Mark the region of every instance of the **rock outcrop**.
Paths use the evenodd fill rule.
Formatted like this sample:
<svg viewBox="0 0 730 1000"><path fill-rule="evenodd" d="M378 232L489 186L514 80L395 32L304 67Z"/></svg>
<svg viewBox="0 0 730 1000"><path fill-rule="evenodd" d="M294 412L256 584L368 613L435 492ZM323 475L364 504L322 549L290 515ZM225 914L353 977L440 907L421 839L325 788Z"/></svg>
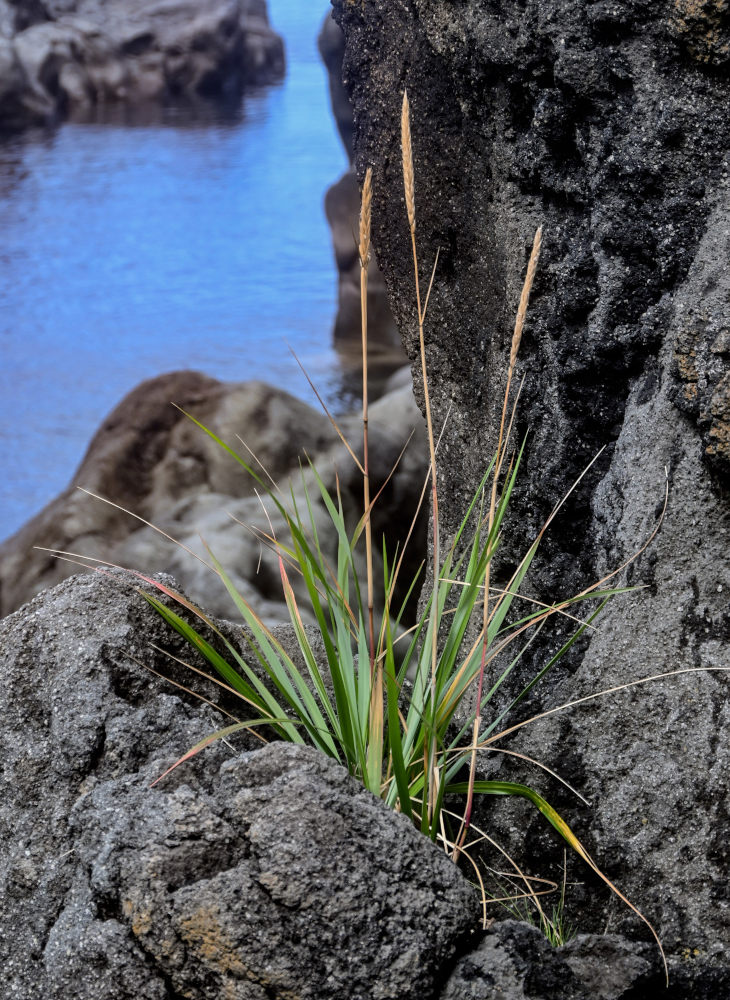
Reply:
<svg viewBox="0 0 730 1000"><path fill-rule="evenodd" d="M479 916L475 891L443 853L349 777L346 771L310 748L277 743L252 754L219 743L152 789L149 784L184 751L223 723L129 658L169 673L167 659L148 645L166 646L170 640L160 619L121 576L70 579L0 623L0 691L4 710L0 727L0 965L3 971L3 996L124 1000L229 997L247 1000L270 998L420 998L430 996Z"/></svg>
<svg viewBox="0 0 730 1000"><path fill-rule="evenodd" d="M153 787L149 785L187 749L223 724L219 715L163 678L191 685L190 674L162 653L190 656L122 573L76 575L0 622L0 755L0 952L4 997L58 1000L210 1000L221 997L249 1000L478 1000L488 996L542 1000L624 1000L627 996L709 999L723 992L666 992L651 946L632 946L618 936L582 936L554 951L536 929L511 920L481 935L478 893L440 849L364 789L338 765L310 748L278 742L265 747L238 732L229 743L216 742ZM231 641L246 649L240 629L220 621ZM193 684L207 697L216 699L214 686L197 678Z"/></svg>
<svg viewBox="0 0 730 1000"><path fill-rule="evenodd" d="M730 303L729 274L730 23L723 4L578 4L562 0L484 2L337 0L334 11L346 35L344 75L354 107L357 176L374 167L374 242L410 358L417 359L410 250L399 161L401 96L408 88L415 159L417 230L424 280L441 248L427 331L427 355L437 432L445 426L439 461L443 537L454 532L494 446L512 325L528 250L538 225L544 225L544 246L522 347L520 431L530 430L527 452L501 551L505 566L524 550L552 508L602 447L607 446L552 528L532 575L533 595L549 601L577 591L635 553L655 526L668 470L670 503L656 542L631 568L627 579L646 588L612 604L597 633L542 686L542 704L551 705L647 675L683 667L712 668L730 665L730 467L727 458ZM547 780L541 785L577 825L594 857L656 924L676 968L694 969L693 996L702 994L701 982L730 984L730 964L720 942L729 940L730 914L722 899L728 878L727 821L730 731L728 675L699 673L668 679L540 723L522 745L577 784L594 803L586 822ZM605 926L607 908L614 927L627 929L625 918L592 882L576 912L582 927ZM534 861L551 848L527 812L512 808L500 822L506 833L524 822ZM516 689L541 663L548 644L540 637L514 678Z"/></svg>
<svg viewBox="0 0 730 1000"><path fill-rule="evenodd" d="M120 103L137 107L180 100L199 101L211 98L237 98L246 85L268 83L280 79L284 72L283 40L270 28L265 0L122 0L44 0L29 4L15 4L2 0L0 7L0 130L7 131L76 114L88 114L91 109Z"/></svg>
<svg viewBox="0 0 730 1000"><path fill-rule="evenodd" d="M241 591L268 623L288 621L276 558L245 526L254 525L269 532L269 517L281 536L284 521L271 503L258 499L255 480L171 402L193 415L256 467L251 452L286 495L290 479L304 511L303 483L307 482L323 548L336 560L336 534L310 474L301 479L300 464L310 457L334 496L338 476L343 507L351 532L362 515L362 477L327 417L287 393L258 382L224 383L195 372L178 372L143 382L116 407L95 435L70 487L0 547L0 614L8 614L43 589L78 571L77 565L55 559L40 547L101 559L144 572L173 572L190 596L211 613L226 616L235 612L222 583L212 572L161 534L119 508L124 508L206 557L202 539L221 560ZM426 463L421 418L408 385L387 394L370 408L370 469L372 494L385 487L373 511L374 538L386 537L391 554L407 533L418 504ZM417 530L403 580L418 567L423 549L423 530ZM341 420L342 430L355 446L363 435L356 416ZM295 578L292 584L307 604L304 582ZM414 435L392 477L391 473L410 434ZM77 486L114 502L107 504L78 490ZM382 591L382 572L376 572L376 581Z"/></svg>

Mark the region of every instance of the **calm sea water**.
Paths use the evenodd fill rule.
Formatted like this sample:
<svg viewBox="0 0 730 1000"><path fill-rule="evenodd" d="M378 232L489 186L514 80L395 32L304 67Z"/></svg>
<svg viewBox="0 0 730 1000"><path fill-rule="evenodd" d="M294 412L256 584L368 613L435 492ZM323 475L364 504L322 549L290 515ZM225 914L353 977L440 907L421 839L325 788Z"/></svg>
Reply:
<svg viewBox="0 0 730 1000"><path fill-rule="evenodd" d="M245 97L242 108L201 118L168 112L164 121L142 124L67 124L53 132L28 134L0 145L0 540L10 534L68 484L95 429L123 395L143 379L180 368L194 368L225 380L264 379L305 398L314 398L286 346L290 344L331 403L341 390L338 363L330 342L336 302L336 279L329 233L322 206L324 192L346 165L330 112L326 76L316 49L316 35L328 5L294 0L268 0L272 23L285 39L289 67L284 84Z"/></svg>

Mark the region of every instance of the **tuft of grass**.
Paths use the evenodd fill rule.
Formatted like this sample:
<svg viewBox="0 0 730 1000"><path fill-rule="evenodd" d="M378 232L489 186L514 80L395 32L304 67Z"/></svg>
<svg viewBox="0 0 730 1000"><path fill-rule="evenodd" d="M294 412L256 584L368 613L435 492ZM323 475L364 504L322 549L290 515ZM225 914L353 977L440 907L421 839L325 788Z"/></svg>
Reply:
<svg viewBox="0 0 730 1000"><path fill-rule="evenodd" d="M392 555L383 548L385 602L380 629L374 627L372 510L379 497L370 497L367 352L367 270L371 240L372 172L365 174L359 226L363 359L362 458L345 442L363 477L363 514L353 534L347 532L339 489L331 495L313 464L303 474L299 503L292 489L287 501L255 468L200 423L192 419L252 475L284 519L288 537L278 537L272 528L259 536L277 555L283 593L306 671L302 672L235 588L222 563L209 551L210 565L222 580L250 633L246 656L218 632L226 656L217 651L179 614L150 593L144 596L160 615L208 660L254 715L204 739L171 766L170 771L216 739L242 729L266 726L281 740L310 743L345 766L366 788L407 817L458 862L483 837L471 824L474 795L516 796L528 799L567 842L620 895L619 891L604 877L565 821L540 794L527 785L478 778L478 753L494 748L502 721L594 622L612 596L628 588L607 586L612 574L571 598L549 605L524 600L519 592L545 532L562 504L553 511L504 588L493 588L490 574L524 453L524 445L513 449L511 439L518 394L513 392L514 372L541 245L541 229L536 233L516 316L496 448L449 548L442 554L439 530L437 448L426 363L425 324L438 261L437 253L423 297L416 234L415 180L408 97L404 93L401 121L404 191L412 252L421 372L430 461L422 500L430 482L431 584L415 626L398 639L405 605L393 606L405 546ZM555 614L573 621L573 634L507 707L484 723L488 707L526 653L535 636ZM293 573L303 579L327 662L318 662L291 581ZM328 562L318 535L314 506L324 504L337 540L336 562ZM187 599L160 584L154 584L216 634L214 622ZM353 556L362 539L366 555L366 581L359 580ZM445 796L462 795L465 805L455 826ZM482 622L476 640L466 644L469 626L478 612ZM581 617L580 606L590 600L589 610ZM415 578L406 588L409 596L417 586Z"/></svg>
<svg viewBox="0 0 730 1000"><path fill-rule="evenodd" d="M501 895L491 897L492 902L500 903L514 918L538 928L553 947L561 947L569 942L577 933L576 926L566 918L567 855L564 850L563 859L563 874L560 884L541 878L530 878L518 870L516 879L514 873L502 872L491 872L495 882ZM547 910L541 901L543 896L552 898L556 892L558 897ZM522 883L524 890L520 885L517 879Z"/></svg>

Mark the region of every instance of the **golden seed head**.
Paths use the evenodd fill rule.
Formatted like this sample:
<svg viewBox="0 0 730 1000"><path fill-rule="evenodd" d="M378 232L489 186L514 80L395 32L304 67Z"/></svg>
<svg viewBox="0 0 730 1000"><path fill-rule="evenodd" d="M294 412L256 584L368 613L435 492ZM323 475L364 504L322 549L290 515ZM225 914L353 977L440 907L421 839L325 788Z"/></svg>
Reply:
<svg viewBox="0 0 730 1000"><path fill-rule="evenodd" d="M406 204L409 224L411 232L415 231L416 222L415 203L415 190L414 171L410 125L409 104L407 91L404 92L401 121L402 155L402 163Z"/></svg>
<svg viewBox="0 0 730 1000"><path fill-rule="evenodd" d="M513 335L510 356L510 369L514 368L521 340L529 298L535 275L541 247L542 235L542 225L536 232L520 299Z"/></svg>
<svg viewBox="0 0 730 1000"><path fill-rule="evenodd" d="M361 267L367 268L370 257L371 209L372 195L372 169L370 166L367 170L362 191L360 219L359 242L359 251Z"/></svg>

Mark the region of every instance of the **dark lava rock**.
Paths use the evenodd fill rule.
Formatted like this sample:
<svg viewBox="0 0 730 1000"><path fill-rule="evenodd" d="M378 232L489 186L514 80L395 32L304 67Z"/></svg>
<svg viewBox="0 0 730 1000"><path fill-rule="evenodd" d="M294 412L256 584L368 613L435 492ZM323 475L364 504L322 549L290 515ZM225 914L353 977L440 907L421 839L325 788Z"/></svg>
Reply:
<svg viewBox="0 0 730 1000"><path fill-rule="evenodd" d="M169 672L164 656L149 646L169 643L164 625L122 576L86 576L69 579L0 623L0 760L0 961L5 999L27 1000L31 997L128 1000L309 998L418 1000L433 994L478 919L477 895L444 854L332 762L310 748L279 743L251 753L252 736L235 750L219 742L152 789L149 784L181 753L222 724L219 718L132 661Z"/></svg>
<svg viewBox="0 0 730 1000"><path fill-rule="evenodd" d="M648 675L680 668L726 668L730 662L730 468L727 451L730 306L729 250L730 26L724 5L696 3L576 3L569 0L467 0L457 5L441 0L336 0L333 8L346 37L344 76L354 107L356 173L374 170L374 243L411 360L417 360L412 264L400 162L400 111L404 86L411 101L418 245L424 282L441 250L426 332L426 350L439 451L443 545L458 525L494 448L514 314L534 231L544 225L544 244L517 371L525 377L516 437L529 432L527 450L500 549L502 573L522 555L555 504L604 445L605 449L555 521L530 575L531 594L548 602L575 593L634 555L657 524L668 470L669 507L655 543L618 579L646 587L614 602L599 627L543 684L532 711ZM656 925L688 996L711 981L729 986L728 821L730 723L727 674L696 672L587 704L532 726L519 747L555 767L589 796L593 807L587 820L548 778L534 781L575 826L599 864ZM491 806L486 821L537 868L556 859L555 843L527 807ZM634 917L589 878L577 911L580 927L646 934ZM557 646L542 634L509 680L514 694ZM494 763L490 775L514 776L514 766Z"/></svg>
<svg viewBox="0 0 730 1000"><path fill-rule="evenodd" d="M632 947L616 935L581 935L561 948L552 947L538 928L513 920L506 920L490 929L476 948L459 960L438 1000L520 1000L525 997L534 1000L589 1000L617 1000L653 996L653 983L666 993L664 976L655 974L653 956L647 957L647 947Z"/></svg>

